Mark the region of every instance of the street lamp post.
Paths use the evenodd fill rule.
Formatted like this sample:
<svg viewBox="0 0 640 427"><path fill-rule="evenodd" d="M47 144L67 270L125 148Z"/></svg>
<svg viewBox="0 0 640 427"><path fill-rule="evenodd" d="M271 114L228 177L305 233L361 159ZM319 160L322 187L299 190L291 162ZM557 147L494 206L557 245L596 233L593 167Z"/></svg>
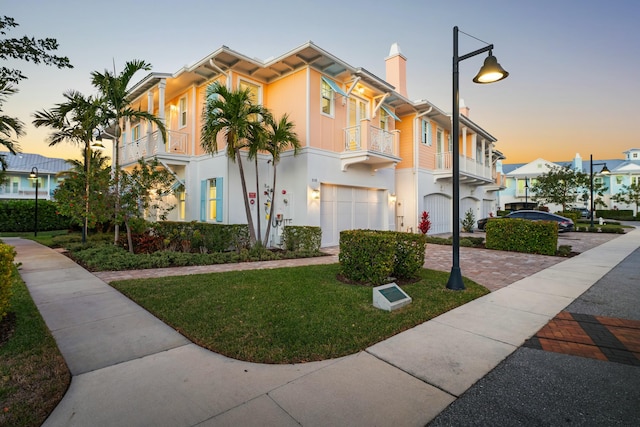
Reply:
<svg viewBox="0 0 640 427"><path fill-rule="evenodd" d="M492 54L493 44L484 47L459 57L458 50L458 26L453 26L453 80L452 84L453 94L452 129L453 153L452 165L453 185L453 212L452 216L453 228L452 244L453 252L453 263L450 275L446 287L453 290L465 290L462 279L459 256L460 250L460 199L459 154L459 120L459 63L462 61L485 52L490 52L481 69L473 80L476 83L492 83L506 78L508 74L499 64Z"/></svg>
<svg viewBox="0 0 640 427"><path fill-rule="evenodd" d="M38 168L33 166L29 177L35 180L35 201L34 224L34 237L37 237L38 225L38 191L39 183Z"/></svg>
<svg viewBox="0 0 640 427"><path fill-rule="evenodd" d="M525 204L524 209L529 209L528 206L528 191L529 187L528 183L528 179L529 178L525 177L525 187L524 185L525 191Z"/></svg>
<svg viewBox="0 0 640 427"><path fill-rule="evenodd" d="M605 162L595 163L593 161L593 156L591 153L590 158L590 227L594 227L594 205L595 207L594 198L594 178L593 165L603 165L603 167L599 174L606 175L611 174L607 167Z"/></svg>

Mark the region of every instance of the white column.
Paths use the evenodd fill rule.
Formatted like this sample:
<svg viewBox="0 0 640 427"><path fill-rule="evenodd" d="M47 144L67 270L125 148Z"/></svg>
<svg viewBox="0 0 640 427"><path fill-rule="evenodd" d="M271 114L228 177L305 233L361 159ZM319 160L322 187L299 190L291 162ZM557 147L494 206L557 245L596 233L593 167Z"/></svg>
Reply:
<svg viewBox="0 0 640 427"><path fill-rule="evenodd" d="M158 85L159 96L159 100L158 115L161 121L166 125L165 108L165 99L166 79L161 79ZM166 153L166 141L162 140L162 136L159 132L158 137L158 153Z"/></svg>

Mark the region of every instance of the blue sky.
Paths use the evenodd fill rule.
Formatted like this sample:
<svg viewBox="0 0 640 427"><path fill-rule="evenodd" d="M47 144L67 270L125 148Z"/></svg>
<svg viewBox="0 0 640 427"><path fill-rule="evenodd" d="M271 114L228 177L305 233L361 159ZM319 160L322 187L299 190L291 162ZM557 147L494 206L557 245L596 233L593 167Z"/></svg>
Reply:
<svg viewBox="0 0 640 427"><path fill-rule="evenodd" d="M63 70L21 62L8 64L19 68L30 78L18 85L19 93L11 97L5 106L5 114L17 117L27 124L27 136L20 139L22 150L54 157L80 157L80 149L68 144L54 149L47 146L47 129L35 129L31 124L33 111L49 109L63 100L62 93L71 88L91 95L90 72L121 69L126 61L139 58L153 64L153 71L174 73L187 64L196 62L223 45L248 56L263 59L282 54L310 40L353 66L362 67L384 79L384 59L395 41L407 58L408 94L411 99L428 99L446 112L451 110L452 27L456 25L463 31L494 46L494 55L510 75L507 79L492 85L477 85L471 82L485 58L483 54L460 63L460 96L470 108L470 118L498 139L497 148L507 156L506 163L528 162L540 157L553 161L572 159L576 153L596 159L620 158L624 150L640 147L635 113L640 95L640 35L637 28L640 17L640 0L593 1L589 0L495 0L475 1L459 0L333 1L289 0L228 2L196 0L168 1L20 0L3 0L2 14L15 19L21 25L7 36L55 37L60 45L58 55L68 56L75 69ZM460 34L460 55L485 46L482 41ZM145 77L141 72L133 81Z"/></svg>

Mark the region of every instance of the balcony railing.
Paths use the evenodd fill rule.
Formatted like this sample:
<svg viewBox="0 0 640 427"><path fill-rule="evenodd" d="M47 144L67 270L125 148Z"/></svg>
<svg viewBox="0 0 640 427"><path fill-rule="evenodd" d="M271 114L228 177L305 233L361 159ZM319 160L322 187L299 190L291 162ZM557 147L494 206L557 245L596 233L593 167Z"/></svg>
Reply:
<svg viewBox="0 0 640 427"><path fill-rule="evenodd" d="M187 154L187 145L189 138L189 134L170 130L167 130L167 143L163 144L161 133L157 131L152 132L150 135L146 134L140 138L120 148L123 150L123 157L126 162L133 162L152 155L165 154Z"/></svg>
<svg viewBox="0 0 640 427"><path fill-rule="evenodd" d="M477 162L477 160L464 156L459 156L459 163L460 173L463 173L491 180L495 179L494 178L490 167ZM435 154L435 160L436 170L452 170L453 167L452 162L452 152L447 152L445 153L439 153Z"/></svg>
<svg viewBox="0 0 640 427"><path fill-rule="evenodd" d="M385 131L379 128L371 126L365 126L360 125L350 127L345 129L345 152L368 151L382 154L390 156L398 156L398 148L396 134L391 132Z"/></svg>

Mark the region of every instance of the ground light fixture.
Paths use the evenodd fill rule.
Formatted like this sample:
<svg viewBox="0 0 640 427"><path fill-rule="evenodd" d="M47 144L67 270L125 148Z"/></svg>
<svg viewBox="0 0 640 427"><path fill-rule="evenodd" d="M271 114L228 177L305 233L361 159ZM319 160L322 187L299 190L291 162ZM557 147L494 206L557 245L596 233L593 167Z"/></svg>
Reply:
<svg viewBox="0 0 640 427"><path fill-rule="evenodd" d="M591 153L590 158L590 227L594 227L594 210L595 206L594 199L594 174L593 169L594 165L598 166L603 165L602 171L598 172L602 175L608 175L611 173L607 167L605 162L597 163L593 163L593 156Z"/></svg>
<svg viewBox="0 0 640 427"><path fill-rule="evenodd" d="M39 184L38 167L32 167L32 169L28 177L35 180L35 201L34 224L34 237L37 237L38 225L38 190Z"/></svg>
<svg viewBox="0 0 640 427"><path fill-rule="evenodd" d="M461 56L458 53L458 26L453 26L453 77L452 81L453 97L452 122L453 154L452 168L453 182L453 209L452 218L453 234L452 239L453 261L451 272L446 287L452 290L465 290L460 267L460 178L459 140L460 136L459 125L460 118L459 105L459 62L486 52L490 53L477 75L473 78L474 82L482 84L492 83L506 78L509 74L500 65L492 54L493 44L489 44L482 48Z"/></svg>

